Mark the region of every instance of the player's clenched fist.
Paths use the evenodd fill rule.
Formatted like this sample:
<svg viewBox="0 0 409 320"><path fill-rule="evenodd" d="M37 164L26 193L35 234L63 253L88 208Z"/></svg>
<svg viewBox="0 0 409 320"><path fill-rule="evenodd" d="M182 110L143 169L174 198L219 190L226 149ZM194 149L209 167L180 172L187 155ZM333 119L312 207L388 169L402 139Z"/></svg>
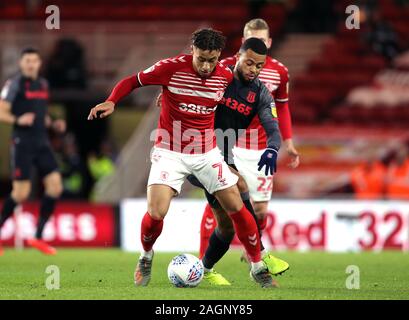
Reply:
<svg viewBox="0 0 409 320"><path fill-rule="evenodd" d="M294 169L298 167L300 162L300 157L298 152L294 146L294 145L291 138L285 141L285 142L287 153L290 158L291 159L289 164L287 165L291 168Z"/></svg>
<svg viewBox="0 0 409 320"><path fill-rule="evenodd" d="M100 104L99 104L93 108L91 110L88 117L88 120L92 120L98 118L104 118L108 116L112 113L113 113L115 105L112 101L107 101Z"/></svg>
<svg viewBox="0 0 409 320"><path fill-rule="evenodd" d="M16 123L20 126L32 126L34 122L35 118L35 114L31 112L27 113L25 113L17 118L16 121Z"/></svg>

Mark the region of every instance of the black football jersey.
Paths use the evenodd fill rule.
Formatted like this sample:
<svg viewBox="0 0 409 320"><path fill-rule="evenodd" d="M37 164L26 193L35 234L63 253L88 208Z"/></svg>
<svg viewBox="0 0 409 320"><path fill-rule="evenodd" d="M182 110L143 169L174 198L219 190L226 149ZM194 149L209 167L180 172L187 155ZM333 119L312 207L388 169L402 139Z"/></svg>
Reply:
<svg viewBox="0 0 409 320"><path fill-rule="evenodd" d="M258 78L248 83L241 81L240 79L234 78L233 82L228 86L221 101L217 106L214 125L218 146L224 155L229 164L233 164L231 150L237 141L238 137L247 129L254 117L258 115L261 123L266 131L268 138L268 147L278 150L280 146L281 140L278 125L278 121L275 110L275 105L274 100L268 90Z"/></svg>
<svg viewBox="0 0 409 320"><path fill-rule="evenodd" d="M47 106L49 94L47 81L43 78L31 79L25 77L20 73L7 81L1 92L1 99L8 101L11 105L11 113L17 117L25 113L30 112L35 114L34 124L29 127L18 126L16 123L13 129L13 136L23 138L32 138L45 137L47 132L45 124L45 119L47 112Z"/></svg>

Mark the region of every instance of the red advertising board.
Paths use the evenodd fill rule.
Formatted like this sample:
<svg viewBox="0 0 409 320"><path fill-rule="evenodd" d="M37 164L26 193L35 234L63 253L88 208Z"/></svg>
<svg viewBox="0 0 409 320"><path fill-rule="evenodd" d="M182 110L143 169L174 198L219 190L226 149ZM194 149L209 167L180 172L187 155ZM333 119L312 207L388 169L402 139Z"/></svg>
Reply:
<svg viewBox="0 0 409 320"><path fill-rule="evenodd" d="M55 246L76 247L109 247L114 245L115 237L115 226L114 211L113 207L109 205L91 204L84 202L58 202L55 212L45 227L43 235L44 240ZM16 233L17 231L20 238L27 239L31 237L35 234L40 203L38 202L31 202L23 205L16 209L17 213L7 221L1 230L1 237L3 245L8 246L14 246Z"/></svg>

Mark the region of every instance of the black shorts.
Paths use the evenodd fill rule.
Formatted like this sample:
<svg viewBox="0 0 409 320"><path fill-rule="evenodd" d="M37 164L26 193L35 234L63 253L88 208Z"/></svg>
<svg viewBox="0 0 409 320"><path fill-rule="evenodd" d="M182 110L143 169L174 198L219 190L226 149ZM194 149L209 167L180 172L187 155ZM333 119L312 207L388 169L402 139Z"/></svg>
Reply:
<svg viewBox="0 0 409 320"><path fill-rule="evenodd" d="M11 174L12 180L29 180L31 177L31 171L33 167L37 168L40 177L43 177L54 171L58 171L58 165L50 145L47 139L22 139L18 137L14 137L12 140L11 151Z"/></svg>

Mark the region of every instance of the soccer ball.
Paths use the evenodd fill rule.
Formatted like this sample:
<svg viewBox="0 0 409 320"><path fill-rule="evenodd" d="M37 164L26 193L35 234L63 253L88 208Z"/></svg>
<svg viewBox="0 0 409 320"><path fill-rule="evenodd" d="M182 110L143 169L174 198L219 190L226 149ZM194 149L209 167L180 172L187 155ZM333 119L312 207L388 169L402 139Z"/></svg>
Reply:
<svg viewBox="0 0 409 320"><path fill-rule="evenodd" d="M204 272L204 267L202 261L196 257L190 254L185 253L174 257L169 264L168 269L168 277L170 282L176 287L196 287L200 283L203 278Z"/></svg>

